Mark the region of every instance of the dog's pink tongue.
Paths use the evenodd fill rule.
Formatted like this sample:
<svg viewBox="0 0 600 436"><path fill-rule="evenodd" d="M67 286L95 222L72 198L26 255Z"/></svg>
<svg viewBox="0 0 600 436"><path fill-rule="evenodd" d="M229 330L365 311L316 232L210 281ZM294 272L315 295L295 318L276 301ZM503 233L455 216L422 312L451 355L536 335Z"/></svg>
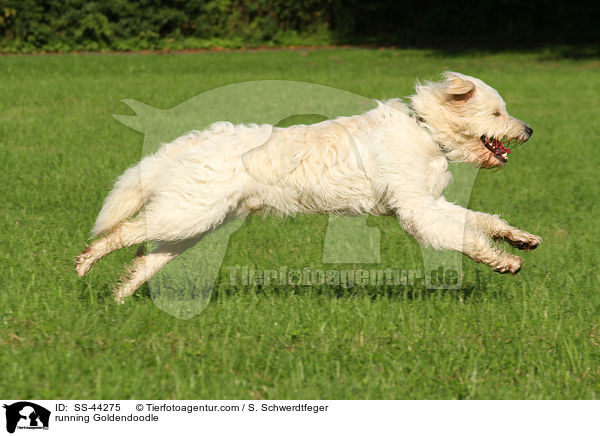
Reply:
<svg viewBox="0 0 600 436"><path fill-rule="evenodd" d="M499 140L494 139L494 145L499 152L504 153L510 154L511 152L511 150L505 147L504 147L503 143Z"/></svg>

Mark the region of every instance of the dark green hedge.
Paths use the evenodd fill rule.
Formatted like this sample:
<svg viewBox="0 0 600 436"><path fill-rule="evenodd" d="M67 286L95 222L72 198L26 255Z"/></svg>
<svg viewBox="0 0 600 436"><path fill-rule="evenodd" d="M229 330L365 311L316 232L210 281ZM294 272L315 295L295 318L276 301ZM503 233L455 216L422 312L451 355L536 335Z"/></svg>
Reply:
<svg viewBox="0 0 600 436"><path fill-rule="evenodd" d="M178 44L197 46L232 45L285 44L303 35L309 40L311 36L321 38L321 43L328 42L327 27L331 0L214 0L210 1L188 0L139 0L135 1L115 0L92 1L80 0L0 0L0 40L5 49L10 48L19 51L43 50L58 51L77 49L116 49L159 48Z"/></svg>
<svg viewBox="0 0 600 436"><path fill-rule="evenodd" d="M512 47L529 44L599 44L600 28L596 23L600 14L599 1L592 6L582 7L575 2L557 2L506 0L492 2L480 1L464 1L311 0L103 0L99 1L71 0L0 0L0 51L16 52L88 50L123 50L173 48L197 48L215 46L232 47L266 45L369 43L408 46L489 46Z"/></svg>

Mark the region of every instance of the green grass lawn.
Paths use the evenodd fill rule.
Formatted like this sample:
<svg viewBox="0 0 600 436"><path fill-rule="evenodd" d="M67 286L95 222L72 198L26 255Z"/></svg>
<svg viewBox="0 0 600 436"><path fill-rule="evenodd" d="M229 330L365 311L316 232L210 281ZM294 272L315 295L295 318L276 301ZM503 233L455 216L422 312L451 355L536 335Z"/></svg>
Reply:
<svg viewBox="0 0 600 436"><path fill-rule="evenodd" d="M599 182L600 63L595 59L570 60L539 54L448 54L419 51L345 49L341 50L287 51L154 55L79 55L0 57L0 286L1 398L99 398L408 399L473 399L596 398L600 392ZM415 79L435 79L447 68L479 77L501 91L511 114L528 122L536 130L532 139L513 153L506 169L479 173L468 207L500 214L513 224L545 238L541 248L525 255L525 267L517 277L499 275L465 259L462 289L437 291L415 286L300 287L275 285L230 287L227 282L229 264L269 270L280 265L328 269L321 257L327 217L268 218L252 217L232 236L218 285L202 315L183 321L158 309L146 288L122 306L114 304L110 290L137 249L133 247L113 254L100 262L84 280L75 277L73 259L85 246L89 231L114 178L140 158L143 136L117 122L111 114L132 114L119 100L135 99L166 110L204 91L231 83L260 79L285 79L325 84L377 99L410 95ZM423 268L419 249L392 218L370 218L368 223L381 231L381 265L412 269ZM347 265L343 268L371 268L366 265Z"/></svg>

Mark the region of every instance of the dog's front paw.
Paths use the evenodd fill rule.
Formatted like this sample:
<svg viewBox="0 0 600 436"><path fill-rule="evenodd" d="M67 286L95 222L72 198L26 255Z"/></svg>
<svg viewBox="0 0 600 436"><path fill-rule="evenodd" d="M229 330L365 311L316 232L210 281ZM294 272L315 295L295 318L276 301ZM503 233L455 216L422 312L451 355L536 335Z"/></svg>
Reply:
<svg viewBox="0 0 600 436"><path fill-rule="evenodd" d="M91 268L94 264L95 260L91 250L91 247L87 247L77 258L75 262L75 270L79 277L83 277Z"/></svg>
<svg viewBox="0 0 600 436"><path fill-rule="evenodd" d="M532 250L536 248L541 244L542 240L541 236L534 235L524 231L519 230L511 233L507 240L509 244L516 248L521 250L528 251Z"/></svg>
<svg viewBox="0 0 600 436"><path fill-rule="evenodd" d="M494 267L494 271L498 272L502 274L509 273L513 275L518 274L522 267L523 263L523 259L517 256L510 254L504 254L501 259Z"/></svg>

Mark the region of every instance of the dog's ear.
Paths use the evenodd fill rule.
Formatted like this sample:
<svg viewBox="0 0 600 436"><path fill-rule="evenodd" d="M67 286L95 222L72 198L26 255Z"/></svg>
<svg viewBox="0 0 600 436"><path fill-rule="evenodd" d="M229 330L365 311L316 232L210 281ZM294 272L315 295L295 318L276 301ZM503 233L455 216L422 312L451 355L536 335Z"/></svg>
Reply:
<svg viewBox="0 0 600 436"><path fill-rule="evenodd" d="M459 107L464 106L468 100L472 98L475 90L475 85L473 82L464 79L457 75L451 74L447 74L446 88L445 92L448 103L454 106Z"/></svg>

